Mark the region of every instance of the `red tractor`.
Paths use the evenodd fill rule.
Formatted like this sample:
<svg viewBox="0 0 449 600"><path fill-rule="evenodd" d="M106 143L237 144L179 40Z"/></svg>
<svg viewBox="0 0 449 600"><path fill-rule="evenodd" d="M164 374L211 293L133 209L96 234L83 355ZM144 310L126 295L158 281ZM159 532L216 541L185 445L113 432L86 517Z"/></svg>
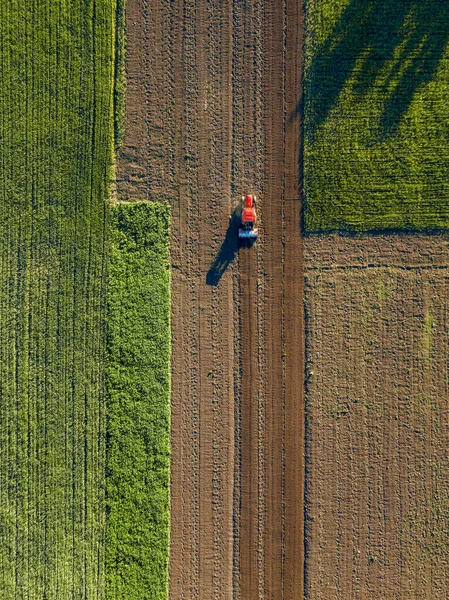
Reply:
<svg viewBox="0 0 449 600"><path fill-rule="evenodd" d="M241 219L241 224L238 230L238 235L239 239L246 239L254 242L258 236L258 230L256 227L256 223L257 217L255 209L256 197L251 194L245 194L247 195L242 197L243 209Z"/></svg>

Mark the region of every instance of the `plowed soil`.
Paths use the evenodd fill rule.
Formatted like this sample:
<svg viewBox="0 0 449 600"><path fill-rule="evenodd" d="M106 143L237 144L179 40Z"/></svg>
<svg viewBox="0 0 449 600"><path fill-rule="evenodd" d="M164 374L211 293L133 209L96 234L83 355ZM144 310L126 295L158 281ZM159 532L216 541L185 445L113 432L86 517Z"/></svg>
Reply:
<svg viewBox="0 0 449 600"><path fill-rule="evenodd" d="M448 329L449 321L449 240L445 237L404 236L353 238L335 236L308 239L305 246L307 375L306 506L306 597L310 599L443 600L449 597L448 573L449 471L448 455L449 435Z"/></svg>
<svg viewBox="0 0 449 600"><path fill-rule="evenodd" d="M300 234L300 87L302 63L302 12L296 0L270 4L261 0L127 0L127 84L125 137L117 167L117 192L120 200L164 200L172 206L172 444L170 598L177 599L299 599L303 597L303 298L302 245ZM249 191L257 194L260 238L252 248L237 247L238 209L241 195Z"/></svg>

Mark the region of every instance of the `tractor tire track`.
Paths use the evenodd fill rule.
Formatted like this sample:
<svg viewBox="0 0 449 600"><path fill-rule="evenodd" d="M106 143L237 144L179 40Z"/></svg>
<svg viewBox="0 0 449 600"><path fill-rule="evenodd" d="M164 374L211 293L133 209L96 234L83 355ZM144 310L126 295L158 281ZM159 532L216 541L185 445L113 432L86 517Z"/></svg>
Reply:
<svg viewBox="0 0 449 600"><path fill-rule="evenodd" d="M241 363L240 410L240 489L239 570L235 578L235 598L302 598L304 551L303 533L304 459L304 369L303 294L300 173L301 147L300 97L302 70L302 9L295 3L259 4L244 5L244 14L235 16L240 3L234 3L234 60L233 67L234 89L234 152L236 188L259 193L261 200L258 207L261 237L251 251L241 250L239 257L240 289L240 357ZM239 108L243 103L243 117L238 123ZM243 147L253 149L245 154L238 150ZM240 77L244 83L239 94Z"/></svg>
<svg viewBox="0 0 449 600"><path fill-rule="evenodd" d="M266 310L264 325L265 370L263 374L266 399L265 435L266 497L265 501L266 527L264 533L265 561L263 598L272 599L283 598L283 552L285 531L284 512L285 405L283 351L283 311L284 225L283 202L284 154L284 102L284 3L266 4L263 35L264 43L264 116L265 132L263 217L267 224L264 233L262 246L264 279L263 283L264 303Z"/></svg>
<svg viewBox="0 0 449 600"><path fill-rule="evenodd" d="M304 596L304 489L305 467L304 461L305 435L305 326L304 303L304 268L301 214L303 206L302 185L302 92L304 25L303 5L295 0L285 0L284 33L284 153L283 236L284 252L283 275L283 358L284 380L284 463L283 468L284 480L283 517L284 523L283 588L284 600L301 600Z"/></svg>
<svg viewBox="0 0 449 600"><path fill-rule="evenodd" d="M261 461L261 445L263 409L262 384L259 359L260 339L259 335L262 309L258 292L259 268L259 243L250 248L240 248L238 260L239 275L237 304L239 319L235 344L238 349L240 380L236 391L239 411L237 436L239 452L239 467L235 490L239 499L236 516L238 527L236 546L238 560L234 574L234 598L250 599L259 597L258 591L263 585L263 541L262 532L264 525L263 503L264 489L264 470ZM262 4L258 2L248 3L238 0L233 4L233 149L232 190L238 202L242 194L250 192L259 197L263 190L262 160L263 150L262 79ZM261 211L258 205L258 217L261 221Z"/></svg>

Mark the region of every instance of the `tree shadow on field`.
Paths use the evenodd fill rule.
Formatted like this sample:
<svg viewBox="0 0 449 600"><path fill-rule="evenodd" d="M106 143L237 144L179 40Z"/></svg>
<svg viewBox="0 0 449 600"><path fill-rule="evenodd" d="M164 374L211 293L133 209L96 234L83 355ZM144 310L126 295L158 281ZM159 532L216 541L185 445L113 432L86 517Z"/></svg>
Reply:
<svg viewBox="0 0 449 600"><path fill-rule="evenodd" d="M323 44L313 49L308 78L309 87L307 100L312 117L310 125L311 133L324 122L335 105L348 80L352 78L352 91L360 101L375 90L375 101L382 103L379 135L382 139L396 131L402 117L409 107L418 88L432 80L442 58L449 40L449 0L351 0L334 29Z"/></svg>
<svg viewBox="0 0 449 600"><path fill-rule="evenodd" d="M233 212L230 218L229 225L222 245L215 259L206 276L206 284L212 286L217 286L221 278L229 266L233 261L239 250L242 245L238 237L238 231L241 221L242 208L239 205Z"/></svg>

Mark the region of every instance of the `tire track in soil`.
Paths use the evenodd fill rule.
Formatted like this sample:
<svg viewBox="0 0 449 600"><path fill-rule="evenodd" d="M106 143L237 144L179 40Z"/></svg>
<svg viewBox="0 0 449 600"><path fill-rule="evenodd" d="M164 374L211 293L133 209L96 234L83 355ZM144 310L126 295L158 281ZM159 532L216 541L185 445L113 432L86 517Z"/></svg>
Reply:
<svg viewBox="0 0 449 600"><path fill-rule="evenodd" d="M191 598L198 598L200 514L198 486L200 465L199 446L198 345L198 313L196 299L196 250L191 236L196 228L195 214L192 205L194 191L191 186L196 184L191 155L194 132L190 125L192 118L191 96L194 92L195 51L194 44L194 19L186 19L185 11L192 6L177 2L172 7L171 34L173 38L173 105L170 112L174 131L174 181L179 184L179 221L174 211L171 235L177 238L179 246L171 245L173 269L172 288L172 392L171 397L172 421L171 511L177 518L171 518L170 579L171 593L181 598L182 590L188 590ZM185 22L185 36L180 32L179 24ZM182 552L183 561L176 560L177 552ZM171 568L174 563L178 569Z"/></svg>
<svg viewBox="0 0 449 600"><path fill-rule="evenodd" d="M127 124L117 171L117 188L120 199L164 199L172 205L171 255L172 259L172 439L170 598L294 599L303 597L303 330L302 241L300 235L300 87L302 72L302 7L292 0L272 6L259 0L248 2L241 0L127 0ZM243 249L215 286L206 285L206 274L219 254L231 209L248 189L259 195L260 240L252 250ZM219 278L223 264L214 263ZM201 207L210 209L204 216Z"/></svg>
<svg viewBox="0 0 449 600"><path fill-rule="evenodd" d="M239 569L235 576L235 598L249 599L256 598L303 598L303 539L304 421L303 417L304 395L303 308L302 240L300 236L301 201L300 196L300 88L302 73L302 8L295 2L254 4L244 4L244 16L236 14L240 3L234 3L234 121L235 188L260 193L259 213L261 237L252 251L242 250L239 257L240 289L241 424L240 433L241 495ZM243 104L243 120L239 122L239 107ZM251 149L242 155L238 147ZM242 31L237 31L238 24L244 22ZM244 83L240 92L240 76Z"/></svg>
<svg viewBox="0 0 449 600"><path fill-rule="evenodd" d="M285 159L284 170L283 225L284 229L283 300L283 354L285 410L284 417L284 497L283 501L284 539L283 570L284 600L301 600L304 596L304 491L305 465L305 332L303 240L301 235L302 191L302 87L303 65L304 23L303 5L295 0L285 0L284 73L285 80L284 119L285 134L284 145Z"/></svg>
<svg viewBox="0 0 449 600"><path fill-rule="evenodd" d="M259 261L259 242L251 248L241 248L238 257L237 297L238 317L235 344L238 349L239 363L239 377L236 395L239 416L237 420L239 426L236 432L239 452L235 492L239 504L234 506L238 528L236 532L236 552L239 558L235 563L233 598L250 599L257 597L263 578L263 553L261 528L265 525L261 502L264 486L260 452L261 420L263 413L262 381L260 370L260 342L261 304L258 297ZM263 150L262 79L262 2L247 3L243 0L235 0L233 6L233 62L232 66L233 106L232 191L236 199L248 191L260 197L263 192L262 156ZM262 207L258 206L258 219L262 222Z"/></svg>

